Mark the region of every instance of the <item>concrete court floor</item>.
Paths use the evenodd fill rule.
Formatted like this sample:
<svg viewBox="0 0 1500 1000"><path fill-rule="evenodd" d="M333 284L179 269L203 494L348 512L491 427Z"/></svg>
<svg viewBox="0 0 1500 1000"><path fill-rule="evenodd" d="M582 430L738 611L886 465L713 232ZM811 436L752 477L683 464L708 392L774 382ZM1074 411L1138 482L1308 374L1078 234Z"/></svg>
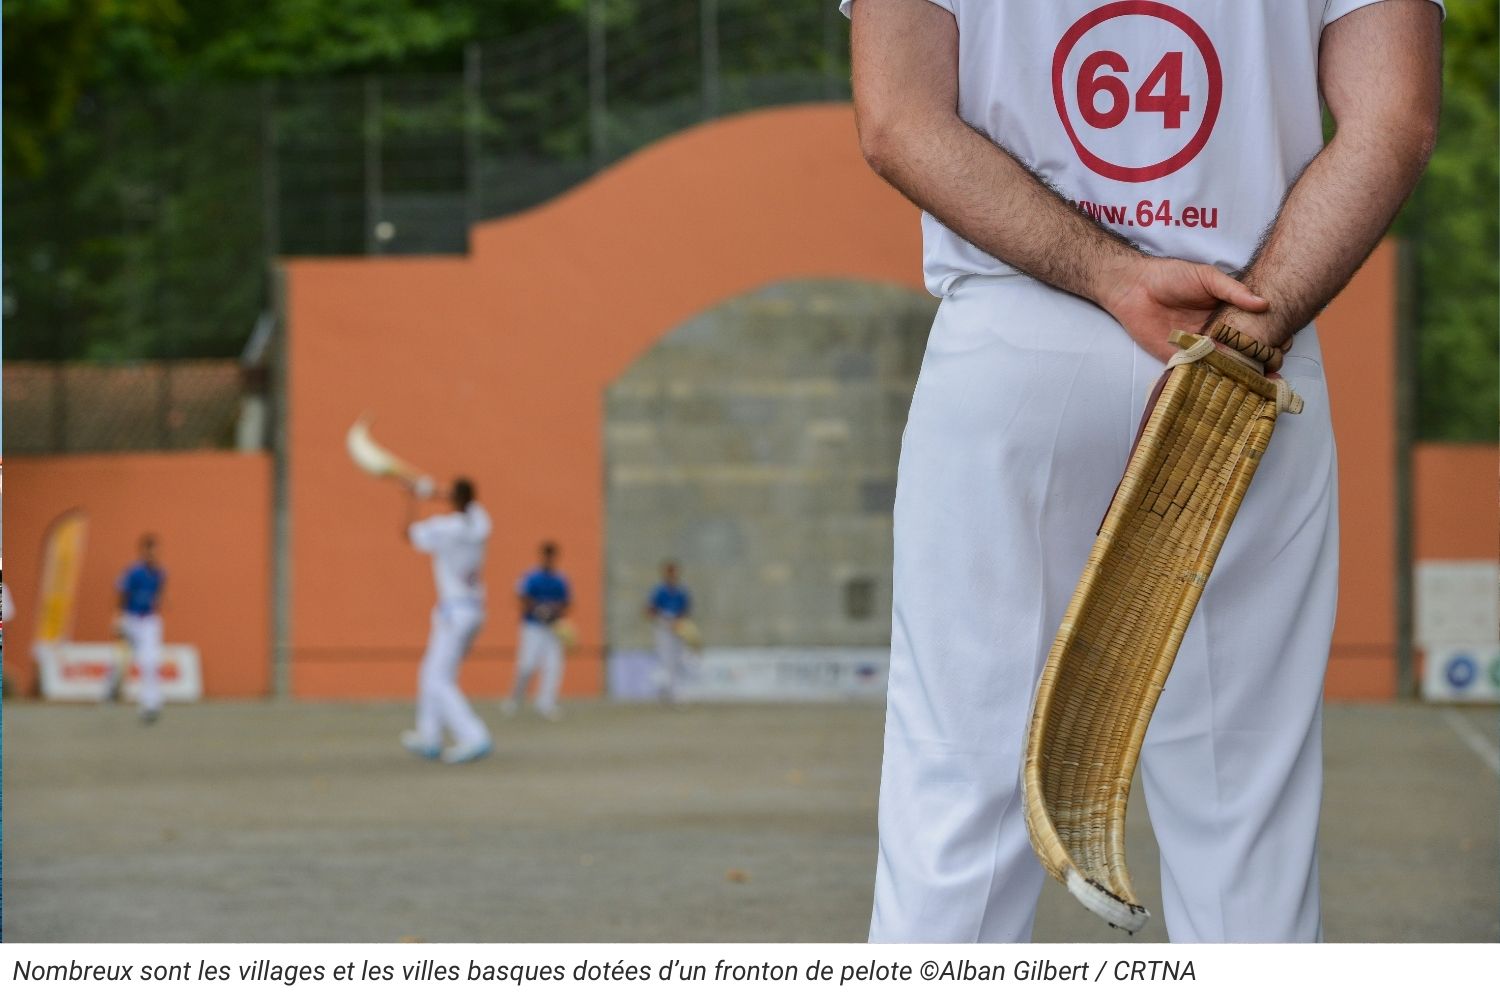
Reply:
<svg viewBox="0 0 1500 1000"><path fill-rule="evenodd" d="M142 728L128 708L52 706L12 701L4 704L3 930L6 941L761 941L861 940L866 932L876 851L875 818L882 722L879 706L697 706L680 710L595 703L571 704L563 722L500 718L494 703L479 706L497 733L497 755L470 767L448 767L407 757L395 741L411 710L400 704L213 703L171 709L155 728ZM1494 767L1500 713L1491 708L1451 709L1409 704L1328 706L1322 876L1326 937L1334 941L1497 941L1500 937L1500 782ZM1036 927L1038 941L1112 941L1121 938L1048 882ZM1136 796L1129 853L1138 885L1158 914L1157 860L1145 810ZM1137 939L1165 939L1159 917Z"/></svg>

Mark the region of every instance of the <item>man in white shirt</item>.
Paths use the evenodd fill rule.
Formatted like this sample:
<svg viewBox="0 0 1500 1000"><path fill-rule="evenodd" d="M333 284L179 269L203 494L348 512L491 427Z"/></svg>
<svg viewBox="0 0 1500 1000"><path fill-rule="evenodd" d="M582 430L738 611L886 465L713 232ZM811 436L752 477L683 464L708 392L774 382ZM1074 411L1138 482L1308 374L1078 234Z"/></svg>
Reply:
<svg viewBox="0 0 1500 1000"><path fill-rule="evenodd" d="M1287 348L1283 371L1307 406L1279 427L1203 595L1149 729L1139 766L1161 854L1164 918L1173 940L1317 940L1321 933L1315 845L1321 794L1321 693L1337 595L1336 461L1314 318L1369 254L1418 179L1434 142L1440 84L1440 4L1435 0L1171 0L843 0L853 20L854 93L862 150L874 169L921 208L927 287L941 298L904 436L895 513L894 617L872 941L1026 941L1044 875L1029 846L1019 777L1031 698L1049 647L1123 467L1149 390L1171 353L1168 332L1224 321L1260 343ZM1337 129L1323 146L1320 93Z"/></svg>
<svg viewBox="0 0 1500 1000"><path fill-rule="evenodd" d="M431 555L438 600L432 612L428 645L420 668L416 728L402 734L402 743L409 751L421 757L456 764L477 760L492 752L490 732L470 706L456 683L461 663L484 620L484 588L481 574L492 521L477 500L472 482L461 477L455 480L447 496L454 510L415 522L413 505L409 505L404 532L414 549ZM451 735L451 746L443 747L444 733Z"/></svg>

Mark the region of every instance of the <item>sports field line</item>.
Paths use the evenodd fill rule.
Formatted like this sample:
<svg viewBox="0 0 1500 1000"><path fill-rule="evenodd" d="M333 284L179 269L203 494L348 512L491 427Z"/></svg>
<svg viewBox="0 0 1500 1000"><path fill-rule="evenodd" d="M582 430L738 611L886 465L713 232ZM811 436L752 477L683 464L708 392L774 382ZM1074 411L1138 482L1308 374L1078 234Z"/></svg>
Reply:
<svg viewBox="0 0 1500 1000"><path fill-rule="evenodd" d="M1473 723L1456 710L1449 708L1441 713L1445 721L1465 745L1471 749L1492 772L1500 776L1500 751L1488 741Z"/></svg>

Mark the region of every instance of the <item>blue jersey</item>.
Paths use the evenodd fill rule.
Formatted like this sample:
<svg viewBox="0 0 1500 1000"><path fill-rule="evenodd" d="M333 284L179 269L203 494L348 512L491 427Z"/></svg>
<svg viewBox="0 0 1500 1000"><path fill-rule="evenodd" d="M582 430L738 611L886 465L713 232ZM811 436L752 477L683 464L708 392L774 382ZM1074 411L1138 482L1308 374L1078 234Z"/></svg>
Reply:
<svg viewBox="0 0 1500 1000"><path fill-rule="evenodd" d="M138 562L126 568L117 585L117 589L124 597L123 608L127 613L135 615L147 615L155 613L165 581L165 572L159 567L152 567L143 562Z"/></svg>
<svg viewBox="0 0 1500 1000"><path fill-rule="evenodd" d="M691 612L691 597L687 590L678 586L661 583L652 592L649 605L652 610L661 615L674 619L686 617Z"/></svg>
<svg viewBox="0 0 1500 1000"><path fill-rule="evenodd" d="M547 625L561 614L561 606L570 602L570 593L566 579L559 574L538 568L523 576L518 587L518 594L536 603L523 614L523 620Z"/></svg>

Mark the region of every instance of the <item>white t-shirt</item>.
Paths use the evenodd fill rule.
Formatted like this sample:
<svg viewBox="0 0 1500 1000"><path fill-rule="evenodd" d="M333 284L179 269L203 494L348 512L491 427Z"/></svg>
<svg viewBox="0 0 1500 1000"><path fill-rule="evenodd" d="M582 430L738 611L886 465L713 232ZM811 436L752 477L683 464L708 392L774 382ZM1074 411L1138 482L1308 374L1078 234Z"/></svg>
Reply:
<svg viewBox="0 0 1500 1000"><path fill-rule="evenodd" d="M491 532L491 522L486 510L476 501L472 501L463 512L453 512L434 516L412 524L409 531L410 543L418 550L432 555L433 573L440 602L460 599L483 600L485 594L481 576L486 544Z"/></svg>
<svg viewBox="0 0 1500 1000"><path fill-rule="evenodd" d="M1323 144L1317 65L1320 35L1325 25L1376 0L1123 0L929 0L955 15L959 30L959 116L1016 156L1070 201L1151 253L1206 262L1230 272L1245 267L1290 186ZM924 273L929 291L943 296L960 276L1014 273L1014 269L973 246L924 212ZM847 15L854 0L842 0L841 8Z"/></svg>

